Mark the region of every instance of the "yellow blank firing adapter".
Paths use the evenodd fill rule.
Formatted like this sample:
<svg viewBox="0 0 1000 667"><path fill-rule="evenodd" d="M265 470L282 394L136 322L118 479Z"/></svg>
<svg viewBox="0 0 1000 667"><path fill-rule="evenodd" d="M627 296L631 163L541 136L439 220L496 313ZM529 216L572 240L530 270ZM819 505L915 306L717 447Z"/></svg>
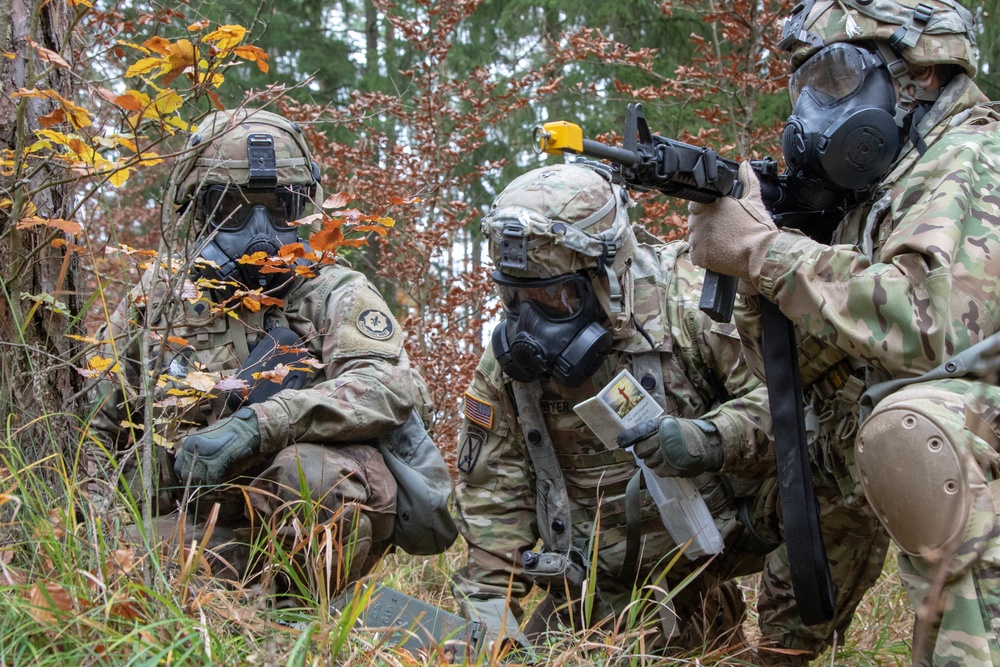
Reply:
<svg viewBox="0 0 1000 667"><path fill-rule="evenodd" d="M583 152L583 134L581 126L565 121L555 121L536 126L533 130L533 148L536 154L546 153L560 156L563 152L578 153Z"/></svg>

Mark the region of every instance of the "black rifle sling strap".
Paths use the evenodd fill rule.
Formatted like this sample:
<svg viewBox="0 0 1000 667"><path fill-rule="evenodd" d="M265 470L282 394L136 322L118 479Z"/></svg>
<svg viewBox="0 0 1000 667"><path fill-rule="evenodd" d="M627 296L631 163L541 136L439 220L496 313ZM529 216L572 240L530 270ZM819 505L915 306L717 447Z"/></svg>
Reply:
<svg viewBox="0 0 1000 667"><path fill-rule="evenodd" d="M834 591L819 521L819 511L814 492L805 431L803 401L794 326L775 304L761 297L759 301L762 315L764 360L777 462L777 470L785 536L794 594L802 621L807 625L816 625L833 619L834 610Z"/></svg>

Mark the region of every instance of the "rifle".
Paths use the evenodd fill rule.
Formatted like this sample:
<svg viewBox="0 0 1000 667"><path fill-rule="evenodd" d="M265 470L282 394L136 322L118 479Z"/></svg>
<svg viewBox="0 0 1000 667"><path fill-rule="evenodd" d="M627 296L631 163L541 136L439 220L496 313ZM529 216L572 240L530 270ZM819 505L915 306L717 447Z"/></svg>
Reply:
<svg viewBox="0 0 1000 667"><path fill-rule="evenodd" d="M819 523L819 510L812 485L794 326L773 302L760 298L763 333L763 348L773 435L776 444L778 476L793 589L803 623L813 625L832 620L834 611L833 585ZM713 149L686 144L651 133L640 104L628 104L622 148L584 139L581 127L561 120L534 127L533 144L536 153L562 154L568 153L611 162L612 182L636 191L654 191L695 202L709 203L723 196L741 197L743 189L737 178L739 163L720 157ZM778 174L776 163L769 158L750 162L761 184L761 195L776 224L788 227L806 226L806 231L815 237L830 232L843 215L860 201L858 193L830 192L817 181L786 173ZM736 278L707 272L698 307L717 322L729 322L732 317L737 287Z"/></svg>
<svg viewBox="0 0 1000 667"><path fill-rule="evenodd" d="M650 133L641 104L628 104L625 121L623 147L615 147L584 138L581 127L563 120L536 126L533 131L533 148L536 153L561 154L568 153L610 162L613 182L635 191L657 191L665 195L701 203L709 203L724 195L739 198L742 194L742 186L737 179L739 163L722 157L711 148L696 146ZM770 158L749 161L760 183L762 200L778 226L801 229L817 240L828 243L832 230L848 211L862 201L857 193L828 190L817 180L778 172L777 162ZM731 319L737 285L735 278L708 272L702 294L700 308L717 322L727 322Z"/></svg>

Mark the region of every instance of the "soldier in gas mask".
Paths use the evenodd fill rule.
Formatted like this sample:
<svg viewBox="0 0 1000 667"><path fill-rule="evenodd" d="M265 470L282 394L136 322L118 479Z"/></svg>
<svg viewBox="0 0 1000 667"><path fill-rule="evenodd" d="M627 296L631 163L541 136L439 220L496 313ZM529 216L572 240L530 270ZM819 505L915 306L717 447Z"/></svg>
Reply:
<svg viewBox="0 0 1000 667"><path fill-rule="evenodd" d="M732 577L766 570L779 538L772 511L776 491L766 392L745 366L735 326L714 323L696 306L704 274L689 261L686 242L665 244L628 222L628 195L599 170L575 163L535 169L513 181L496 199L482 226L495 267L492 276L505 311L464 398L464 421L457 454L459 527L469 545L468 563L452 579L457 598L494 633L527 642L543 640L545 629L584 627L570 610L579 610L585 580L597 580L591 625L605 623L622 613L644 585L653 583L671 590L699 567L707 568L674 597L672 605L650 602L642 609L657 636L649 645L691 648L737 642L745 605ZM670 476L687 475L687 467L701 467L694 480L726 545L713 560L681 558L668 568L677 548L640 480L632 453L601 440L572 409L596 395L625 368L670 414L663 423L692 430L685 461L674 455ZM866 587L844 587L835 623L808 629L799 620L786 581L772 581L765 594L773 597L770 612L759 619L767 641L793 651L785 657L761 651L760 664L800 664L794 656L818 653L848 623ZM853 564L866 559L873 543L846 539L835 555L851 569L834 569L838 584L858 579ZM519 602L537 584L550 592L521 633ZM656 466L658 453L651 449L641 451ZM679 429L669 437L682 444Z"/></svg>
<svg viewBox="0 0 1000 667"><path fill-rule="evenodd" d="M978 382L973 362L957 355L996 333L1000 316L1000 210L996 194L1000 180L1000 112L972 82L978 68L974 17L955 0L809 0L796 6L786 21L781 46L791 54L790 94L794 108L783 138L783 151L792 174L815 181L858 202L837 226L832 245L776 228L760 200L756 179L745 165L740 172L746 196L690 207L692 258L702 266L740 278L745 289L773 302L797 325L801 368L809 405L825 427L858 437L819 439L812 453L816 485L840 492L819 497L826 506L861 507L881 520L900 550L899 573L918 612L913 648L915 665L1000 665L997 618L1000 607L1000 531L996 503L1000 454L1000 394L994 376ZM759 319L737 320L752 359L759 345Z"/></svg>
<svg viewBox="0 0 1000 667"><path fill-rule="evenodd" d="M101 357L114 361L110 374L102 383L93 428L120 462L116 477L138 502L154 502L156 539L180 534L201 541L204 521L214 508L219 513L207 549L220 575L234 579L246 575L252 534L264 528L298 554L289 562L305 570L290 579L325 586L329 595L370 571L393 543L413 551L442 551L451 540L428 545L406 543L397 519L397 491L391 442L420 443L429 467L439 470L445 504L451 488L447 468L423 429L419 410L430 405L425 384L408 362L401 329L375 287L341 260L318 269L316 277L302 277L294 270L263 271L253 256L273 258L283 246L300 241L296 222L317 193L319 173L299 126L269 111L243 109L213 113L202 121L170 175L166 206L176 206L176 225L188 225L191 255L174 256L146 274L110 318ZM145 499L139 473L144 461L134 448L148 406L154 411L154 498ZM412 513L424 522L428 540L437 533L434 513ZM316 534L333 543L301 548ZM443 532L456 536L445 507Z"/></svg>

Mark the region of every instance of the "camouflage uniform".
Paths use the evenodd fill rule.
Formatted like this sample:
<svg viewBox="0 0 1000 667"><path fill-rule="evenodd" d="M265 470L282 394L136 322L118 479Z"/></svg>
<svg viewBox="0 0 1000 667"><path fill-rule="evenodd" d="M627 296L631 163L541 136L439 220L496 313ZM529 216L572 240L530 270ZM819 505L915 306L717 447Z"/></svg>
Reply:
<svg viewBox="0 0 1000 667"><path fill-rule="evenodd" d="M227 314L191 281L162 265L157 277L150 271L119 305L101 336L106 342L100 356L116 364L99 388L102 398L92 424L120 463L118 473L136 499L143 499L138 473L141 463L132 444L139 438L130 424L141 424L147 403L152 406L157 426L156 509L163 516L175 509L187 490L175 473L172 458L186 436L201 429L209 429L234 412L224 392L198 395L194 378L200 374L218 383L235 374L253 349L277 326L291 328L315 365L302 388L283 390L251 406L259 426L261 454L240 460L225 470L226 486L196 489L187 511L200 522L216 501L222 504L211 546L232 569L228 576L241 576L247 564L246 531L264 523L292 542L297 537L290 510L313 523L329 525L338 543L333 588L369 572L392 542L396 509L397 484L372 440L403 424L428 394L418 374L411 369L403 345L403 333L378 292L365 277L342 261L323 267L313 279L295 278L284 286L282 304L253 309L240 305ZM246 122L243 130L274 133L281 149L282 134L273 124ZM158 527L168 533L176 529L177 515L161 520ZM349 572L342 556L353 549ZM187 536L200 536L196 526L189 526ZM161 368L157 381L148 375L153 368ZM303 508L303 490L311 506Z"/></svg>
<svg viewBox="0 0 1000 667"><path fill-rule="evenodd" d="M674 598L681 634L672 638L671 645L691 647L712 643L738 623L743 603L731 580L736 576L766 571L760 622L764 634L781 646L817 653L829 642L834 629L845 630L867 586L853 585L857 580L873 583L882 565L878 524L870 518L852 533L844 529L841 540L832 550L835 580L840 585L835 622L809 629L800 622L781 563L783 548L765 555L780 539L774 514L777 491L773 478L762 482L774 464L766 393L746 368L733 325L714 323L697 308L704 273L690 263L687 243L660 244L648 234L634 249L628 272L635 285L632 330L616 338L613 348L598 370L578 388L549 379L541 381L541 408L568 491L574 541L589 558L589 536L597 532L595 623L622 613L633 598L633 589L662 577L671 589L701 566L706 568ZM652 351L659 354L669 415L712 420L727 443L725 472L731 466L741 476L705 474L695 479L727 547L713 559L681 560L667 567L677 548L645 490L641 494L641 546L638 563L627 563L628 542L626 487L637 471L633 456L624 450L604 445L573 411L573 406L594 395L623 369L633 370L633 356ZM521 618L520 600L532 589L532 581L521 566L522 555L544 541L536 506L536 476L508 378L492 349L485 351L465 399L465 417L459 438L457 499L460 530L469 545L469 562L453 577L456 594L471 601L510 598L510 608L518 622ZM873 576L858 578L856 563L876 560ZM737 519L737 508L746 503L752 532ZM535 630L549 618L532 618L525 630ZM704 615L720 606L722 613L706 622ZM545 187L560 188L555 172ZM574 216L561 210L559 219L572 220ZM540 615L554 613L544 603ZM531 252L547 252L539 244Z"/></svg>
<svg viewBox="0 0 1000 667"><path fill-rule="evenodd" d="M1000 315L1000 244L997 166L1000 162L1000 112L964 74L956 74L915 128L926 147L907 144L889 171L873 189L869 200L844 218L831 246L791 232L776 233L761 251L762 263L744 278L797 324L803 376L815 414L846 435L858 430L857 389L892 378L915 378L945 363L951 356L996 333ZM845 437L820 442L812 452L816 483L840 491L832 497L820 492L821 502L847 508L863 505L882 520L900 550L900 576L918 615L913 655L915 663L931 665L1000 665L1000 533L994 500L1000 468L1000 390L994 385L963 378L912 383L881 402L862 425L854 448ZM856 39L889 39L915 12L912 1L879 5L849 2L844 6L818 4L803 26L828 43ZM940 0L923 36L901 54L907 62L919 64L951 63L975 73L974 38L971 16ZM759 319L752 317L737 321L751 360L759 356ZM793 50L793 65L802 63L818 46ZM871 18L868 13L892 11L901 16L895 23L887 13ZM848 6L856 25L849 29L844 12Z"/></svg>

